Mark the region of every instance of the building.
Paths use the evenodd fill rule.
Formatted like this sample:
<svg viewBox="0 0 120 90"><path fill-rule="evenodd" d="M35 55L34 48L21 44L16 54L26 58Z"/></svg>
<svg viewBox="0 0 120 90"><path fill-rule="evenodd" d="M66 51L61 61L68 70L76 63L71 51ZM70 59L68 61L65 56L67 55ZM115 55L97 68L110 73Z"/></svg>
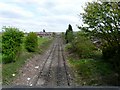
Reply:
<svg viewBox="0 0 120 90"><path fill-rule="evenodd" d="M43 37L51 37L52 36L52 32L34 32L38 35L36 36ZM25 32L27 33L24 33L25 37L26 36L30 33Z"/></svg>
<svg viewBox="0 0 120 90"><path fill-rule="evenodd" d="M52 32L37 32L37 35L40 37L51 37L52 36Z"/></svg>

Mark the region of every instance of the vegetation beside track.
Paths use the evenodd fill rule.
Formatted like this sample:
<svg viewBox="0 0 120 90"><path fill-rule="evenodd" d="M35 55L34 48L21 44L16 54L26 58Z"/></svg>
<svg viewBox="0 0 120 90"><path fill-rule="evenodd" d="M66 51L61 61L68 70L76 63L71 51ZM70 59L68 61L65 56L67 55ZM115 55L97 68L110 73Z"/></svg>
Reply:
<svg viewBox="0 0 120 90"><path fill-rule="evenodd" d="M70 56L69 57L68 59L67 59L70 66L73 70L75 74L75 79L76 83L80 84L78 85L87 86L109 86L118 85L118 74L114 71L112 66L108 63L103 61L103 60L99 58L100 59L96 58L97 59L93 58L90 58L86 59L88 58L84 59L74 58Z"/></svg>
<svg viewBox="0 0 120 90"><path fill-rule="evenodd" d="M26 37L25 35L23 38L23 43L21 45L21 53L20 51L19 56L15 62L7 63L4 64L3 62L2 67L2 80L3 78L2 83L4 85L10 85L13 80L18 76L20 68L23 66L24 66L24 65L27 61L28 60L31 58L32 58L36 55L41 54L48 48L53 39L52 37L50 38L38 37L38 49L34 52L28 52L25 47L25 42L24 44ZM2 58L2 53L1 56Z"/></svg>
<svg viewBox="0 0 120 90"><path fill-rule="evenodd" d="M106 86L118 86L120 83L118 77L119 79L119 75L114 68L114 65L113 65L103 58L102 50L94 44L93 45L93 41L82 31L80 31L73 34L74 35L74 39L70 42L69 43L67 42L65 49L67 53L68 56L67 61L72 69L75 75L75 80L77 84L85 86L101 86L99 85ZM65 35L67 35L62 33L63 40L66 40L65 36ZM69 33L68 36L66 37L69 37Z"/></svg>
<svg viewBox="0 0 120 90"><path fill-rule="evenodd" d="M72 35L70 31L73 31L71 25L69 25L67 30L63 37L64 37L66 44L66 49L68 53L69 56L68 61L75 70L77 75L77 80L80 81L80 85L115 85L119 86L120 84L120 39L120 33L119 24L120 19L117 18L120 17L119 10L120 7L119 2L104 2L98 1L100 2L92 1L94 2L90 2L86 3L86 7L84 7L84 13L80 13L80 18L82 18L83 24L83 25L78 26L79 32L72 32ZM96 55L97 53L97 57ZM79 80L78 78L79 76Z"/></svg>

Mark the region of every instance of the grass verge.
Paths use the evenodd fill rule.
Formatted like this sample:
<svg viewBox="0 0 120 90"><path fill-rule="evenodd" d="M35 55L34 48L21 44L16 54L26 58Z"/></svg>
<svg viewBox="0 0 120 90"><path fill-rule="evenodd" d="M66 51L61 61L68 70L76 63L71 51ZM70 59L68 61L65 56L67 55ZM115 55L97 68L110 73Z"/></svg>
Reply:
<svg viewBox="0 0 120 90"><path fill-rule="evenodd" d="M24 47L24 43L22 46L22 52L19 57L17 61L13 63L3 64L2 69L2 80L3 78L2 82L3 80L2 84L5 85L10 85L11 83L14 79L15 78L17 77L19 69L23 66L28 59L32 57L36 54L41 53L45 51L52 41L52 39L44 38L39 38L38 41L39 39L38 43L39 41L39 48L37 52L31 53L27 52Z"/></svg>
<svg viewBox="0 0 120 90"><path fill-rule="evenodd" d="M70 56L68 60L70 67L71 65L71 69L72 67L75 73L76 81L76 83L80 84L78 85L87 86L105 86L110 85L108 86L112 85L110 86L117 85L118 83L118 79L117 75L112 68L113 67L109 64L105 62L101 59L80 59L70 58Z"/></svg>

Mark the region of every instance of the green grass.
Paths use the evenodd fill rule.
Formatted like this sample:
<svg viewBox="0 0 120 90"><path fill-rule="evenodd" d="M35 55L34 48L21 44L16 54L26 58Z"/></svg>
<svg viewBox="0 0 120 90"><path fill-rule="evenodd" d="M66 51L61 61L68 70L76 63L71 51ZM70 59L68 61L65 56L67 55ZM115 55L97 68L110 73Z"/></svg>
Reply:
<svg viewBox="0 0 120 90"><path fill-rule="evenodd" d="M2 77L3 75L2 79L3 77L3 85L10 85L13 80L18 76L18 72L20 68L24 65L27 60L32 57L36 54L41 53L48 47L52 40L51 40L47 38L39 38L38 40L39 46L39 50L40 48L39 52L30 53L28 52L27 51L24 46L24 44L22 44L22 55L21 53L17 61L13 63L3 64L2 73ZM15 74L15 77L11 75L14 74Z"/></svg>
<svg viewBox="0 0 120 90"><path fill-rule="evenodd" d="M47 48L53 39L51 38L47 39L49 38L42 38L40 37L38 38L39 48L37 52L40 53L44 52L44 51L46 48L46 46Z"/></svg>
<svg viewBox="0 0 120 90"><path fill-rule="evenodd" d="M117 85L117 81L118 83L117 79L116 74L113 70L110 64L106 63L102 60L88 59L81 59L75 60L77 59L70 58L68 62L69 62L70 65L74 70L76 74L75 73L76 78L76 82L79 83L79 84L85 86L83 85L88 86L94 86L98 85L96 86L103 85Z"/></svg>
<svg viewBox="0 0 120 90"><path fill-rule="evenodd" d="M46 38L38 37L38 42L40 45L44 43L50 39Z"/></svg>
<svg viewBox="0 0 120 90"><path fill-rule="evenodd" d="M11 83L11 81L15 78L11 75L13 74L16 74L17 76L19 68L23 66L21 65L25 65L24 64L27 59L28 58L32 56L32 54L30 53L25 52L25 53L21 55L19 59L15 62L13 63L3 64L2 70L2 74L3 78L2 76L3 80L3 85L7 85Z"/></svg>

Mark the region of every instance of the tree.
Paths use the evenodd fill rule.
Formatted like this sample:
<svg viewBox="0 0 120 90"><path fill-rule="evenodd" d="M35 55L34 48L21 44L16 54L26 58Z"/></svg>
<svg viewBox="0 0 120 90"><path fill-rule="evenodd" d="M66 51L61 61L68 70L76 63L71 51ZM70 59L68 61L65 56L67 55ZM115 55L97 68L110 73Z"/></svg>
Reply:
<svg viewBox="0 0 120 90"><path fill-rule="evenodd" d="M68 30L73 32L73 31L72 27L69 23Z"/></svg>
<svg viewBox="0 0 120 90"><path fill-rule="evenodd" d="M93 36L98 37L104 40L104 43L107 42L107 44L111 45L116 44L118 45L120 41L120 36L119 34L120 30L119 25L120 19L120 15L119 10L118 3L114 2L110 3L112 2L102 2L100 3L95 2L91 3L88 3L86 8L84 9L86 13L84 13L82 14L84 23L89 25L88 31L93 33Z"/></svg>
<svg viewBox="0 0 120 90"><path fill-rule="evenodd" d="M109 60L109 62L113 63L111 64L115 64L113 65L118 68L119 71L120 67L120 54L119 56L120 50L120 8L118 3L116 2L100 2L102 1L97 2L87 3L87 5L84 9L85 13L82 13L81 15L83 19L84 24L86 24L89 26L87 27L78 27L80 28L84 31L88 33L91 36L95 38L101 39L102 43L102 48L101 48L103 53L103 57L105 60Z"/></svg>
<svg viewBox="0 0 120 90"><path fill-rule="evenodd" d="M43 29L43 32L45 32L45 29Z"/></svg>
<svg viewBox="0 0 120 90"><path fill-rule="evenodd" d="M52 37L55 37L56 35L56 33L54 31L52 34Z"/></svg>
<svg viewBox="0 0 120 90"><path fill-rule="evenodd" d="M68 28L66 31L65 35L66 43L68 43L72 41L73 39L73 30L71 25L69 23Z"/></svg>

